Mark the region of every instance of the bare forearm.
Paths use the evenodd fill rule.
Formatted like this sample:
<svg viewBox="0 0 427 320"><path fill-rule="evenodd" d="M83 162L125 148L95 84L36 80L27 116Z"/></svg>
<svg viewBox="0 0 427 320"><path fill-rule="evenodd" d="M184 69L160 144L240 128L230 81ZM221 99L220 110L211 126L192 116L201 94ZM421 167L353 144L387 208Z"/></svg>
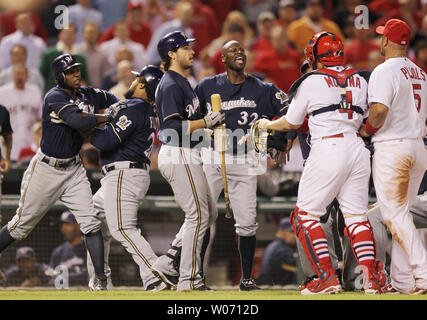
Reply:
<svg viewBox="0 0 427 320"><path fill-rule="evenodd" d="M388 113L388 107L380 103L372 103L370 107L370 112L367 120L365 125L361 127L360 132L359 130L360 134L364 137L367 137L373 134L381 128L385 121Z"/></svg>
<svg viewBox="0 0 427 320"><path fill-rule="evenodd" d="M10 160L11 151L13 142L13 138L12 134L6 134L2 137L2 141L3 147L4 157L6 160Z"/></svg>
<svg viewBox="0 0 427 320"><path fill-rule="evenodd" d="M190 134L191 133L197 130L201 129L206 128L206 124L204 120L202 119L198 119L200 120L195 120L189 121L187 122L188 126L188 130Z"/></svg>
<svg viewBox="0 0 427 320"><path fill-rule="evenodd" d="M288 122L284 116L282 116L282 117L276 120L272 121L269 122L266 127L267 130L281 131L285 131L294 130L298 129L301 125L293 125Z"/></svg>

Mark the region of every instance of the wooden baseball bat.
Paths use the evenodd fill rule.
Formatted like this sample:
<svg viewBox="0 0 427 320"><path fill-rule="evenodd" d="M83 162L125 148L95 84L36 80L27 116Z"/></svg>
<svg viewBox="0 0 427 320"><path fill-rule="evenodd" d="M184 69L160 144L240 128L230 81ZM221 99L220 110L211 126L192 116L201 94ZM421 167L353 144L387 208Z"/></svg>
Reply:
<svg viewBox="0 0 427 320"><path fill-rule="evenodd" d="M223 140L216 144L221 146L219 151L221 158L221 167L224 190L224 195L226 207L226 211L225 216L226 218L230 219L232 216L228 191L228 186L226 176L225 155L226 147L225 124L224 124L219 128L213 130L223 130L224 133L221 136L221 140ZM211 94L211 104L213 112L219 112L221 109L221 96L218 94Z"/></svg>

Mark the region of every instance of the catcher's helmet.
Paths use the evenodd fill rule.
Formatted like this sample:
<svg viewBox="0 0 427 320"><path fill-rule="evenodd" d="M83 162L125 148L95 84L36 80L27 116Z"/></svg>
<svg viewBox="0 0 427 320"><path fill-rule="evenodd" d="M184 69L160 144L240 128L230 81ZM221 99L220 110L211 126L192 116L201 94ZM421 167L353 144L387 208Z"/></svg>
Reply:
<svg viewBox="0 0 427 320"><path fill-rule="evenodd" d="M147 95L150 101L154 101L155 99L155 93L158 85L163 75L163 72L157 67L153 65L149 65L144 67L139 71L141 72L132 71L133 74L140 78L140 82L144 83L146 88Z"/></svg>
<svg viewBox="0 0 427 320"><path fill-rule="evenodd" d="M81 65L81 63L79 63L69 54L63 54L54 59L54 60L51 65L51 69L54 80L55 79L59 86L64 86L65 82L65 78L64 71L65 71L71 68Z"/></svg>
<svg viewBox="0 0 427 320"><path fill-rule="evenodd" d="M166 60L169 51L175 51L179 49L181 47L186 46L195 41L195 39L191 38L187 38L183 33L179 31L175 31L167 34L158 42L157 49L160 56L162 60Z"/></svg>
<svg viewBox="0 0 427 320"><path fill-rule="evenodd" d="M305 49L305 53L306 57L313 69L316 69L316 63L320 62L326 66L331 66L342 65L344 62L343 44L340 38L333 33L325 32L319 32L313 36L308 44Z"/></svg>

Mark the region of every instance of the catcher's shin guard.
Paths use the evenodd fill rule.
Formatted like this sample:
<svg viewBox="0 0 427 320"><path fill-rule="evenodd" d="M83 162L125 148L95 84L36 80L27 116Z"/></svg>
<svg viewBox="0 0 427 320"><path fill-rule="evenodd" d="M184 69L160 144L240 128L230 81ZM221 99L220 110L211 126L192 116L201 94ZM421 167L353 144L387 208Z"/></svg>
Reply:
<svg viewBox="0 0 427 320"><path fill-rule="evenodd" d="M330 274L334 273L331 263L328 248L327 239L318 219L308 218L306 212L300 210L297 206L290 216L290 220L295 233L300 241L308 258L312 265L314 270L320 279L326 278ZM301 216L306 216L303 220Z"/></svg>
<svg viewBox="0 0 427 320"><path fill-rule="evenodd" d="M373 235L372 226L368 220L361 222L355 222L347 226L344 230L345 236L348 236L354 255L360 266L364 266L368 268L369 272L371 272L375 269L376 251L376 243Z"/></svg>

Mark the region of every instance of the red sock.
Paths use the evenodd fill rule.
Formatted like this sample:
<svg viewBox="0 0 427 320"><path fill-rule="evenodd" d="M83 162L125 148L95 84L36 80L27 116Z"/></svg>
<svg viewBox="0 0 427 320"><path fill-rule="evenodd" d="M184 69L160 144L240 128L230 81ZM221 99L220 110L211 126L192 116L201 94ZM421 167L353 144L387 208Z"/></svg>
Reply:
<svg viewBox="0 0 427 320"><path fill-rule="evenodd" d="M364 266L368 268L368 271L372 272L375 268L376 252L376 246L374 236L373 238L372 228L368 220L363 222L359 222L353 223L346 227L346 235L348 235L354 254L360 266Z"/></svg>

